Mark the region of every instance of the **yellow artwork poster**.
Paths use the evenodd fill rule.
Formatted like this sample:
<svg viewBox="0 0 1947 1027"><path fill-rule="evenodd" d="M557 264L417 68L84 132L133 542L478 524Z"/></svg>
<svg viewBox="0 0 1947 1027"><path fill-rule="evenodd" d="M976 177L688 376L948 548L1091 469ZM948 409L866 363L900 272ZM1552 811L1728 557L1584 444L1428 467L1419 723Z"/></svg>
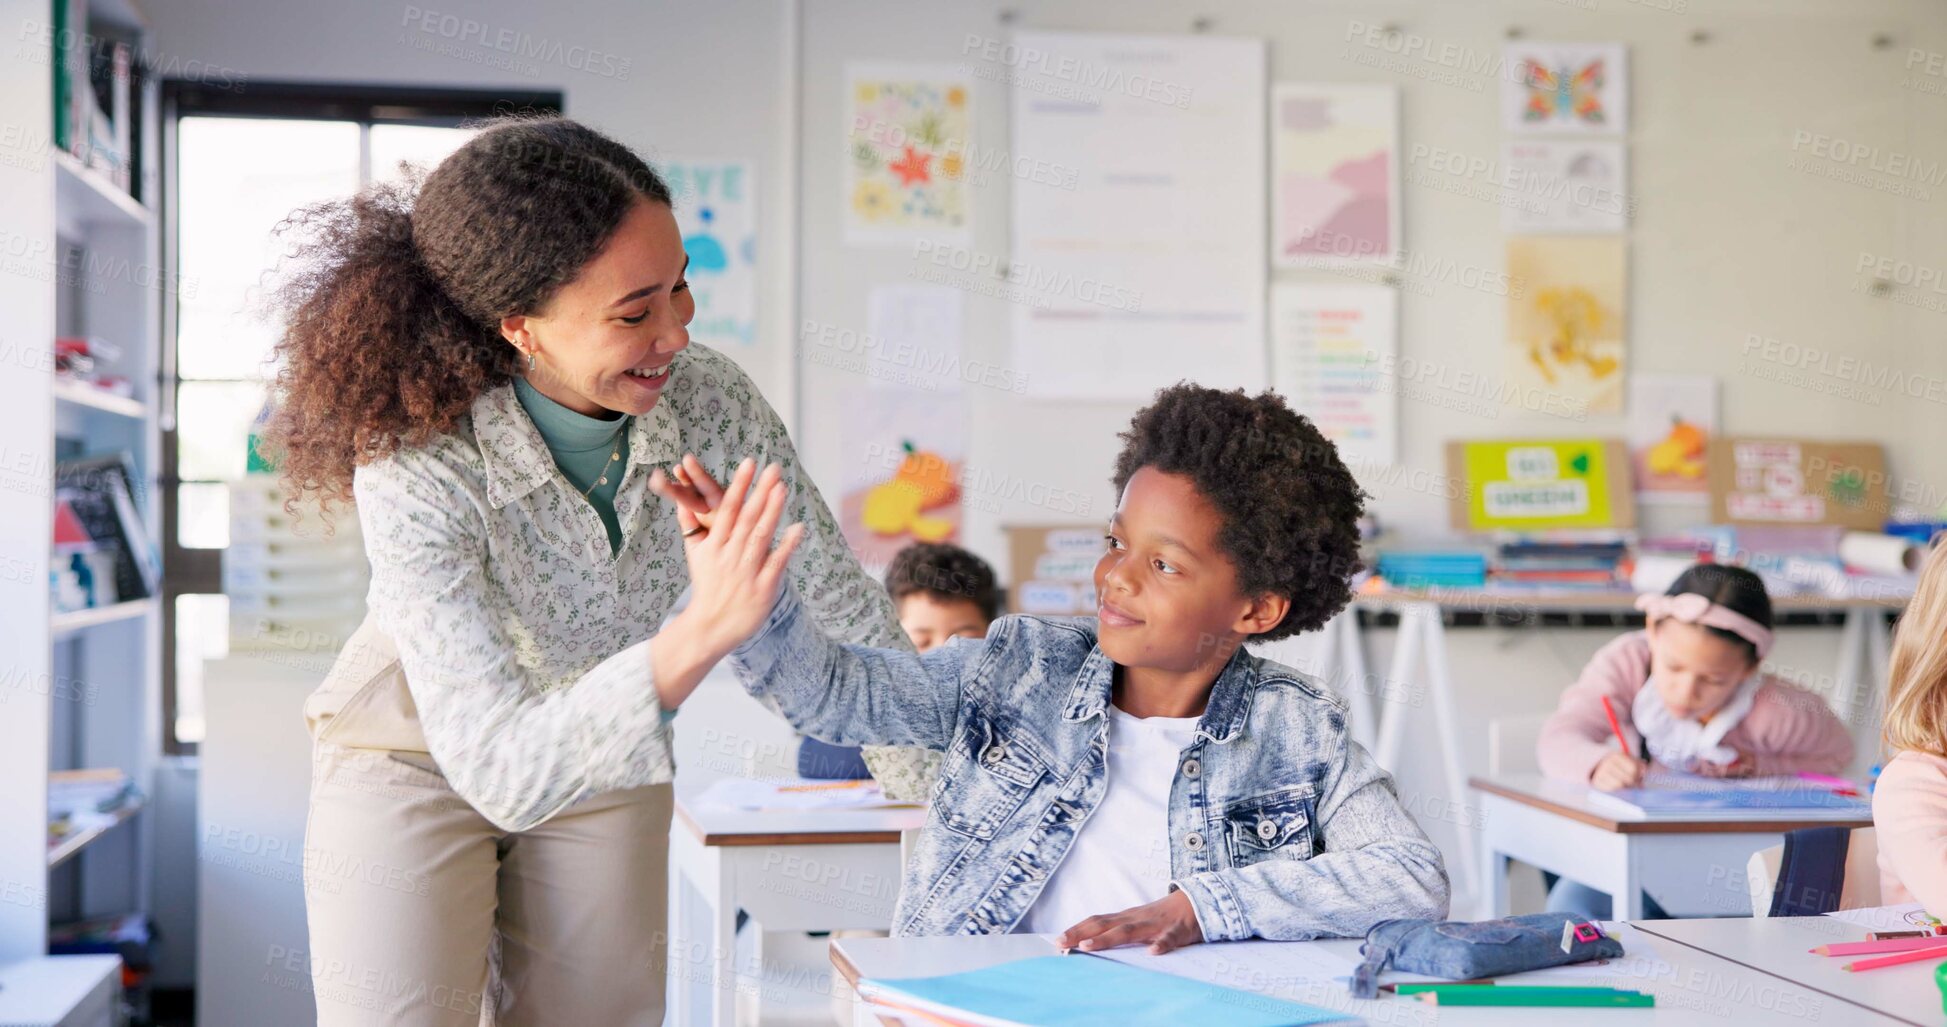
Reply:
<svg viewBox="0 0 1947 1027"><path fill-rule="evenodd" d="M1615 414L1623 411L1626 376L1626 243L1621 237L1517 237L1508 239L1506 260L1510 286L1507 310L1509 394L1529 409L1561 409L1573 418L1583 414ZM1530 398L1546 401L1545 407L1532 404Z"/></svg>

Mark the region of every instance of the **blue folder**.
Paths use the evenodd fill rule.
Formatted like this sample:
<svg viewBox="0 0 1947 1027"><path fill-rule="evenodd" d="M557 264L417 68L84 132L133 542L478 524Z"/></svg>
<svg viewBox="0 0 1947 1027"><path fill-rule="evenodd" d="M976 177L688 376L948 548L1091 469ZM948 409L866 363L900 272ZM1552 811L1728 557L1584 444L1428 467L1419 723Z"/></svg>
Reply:
<svg viewBox="0 0 1947 1027"><path fill-rule="evenodd" d="M968 972L932 977L861 981L862 995L944 1012L950 1017L954 1011L1025 1026L1182 1027L1186 1024L1221 1023L1228 1027L1286 1027L1358 1019L1352 1014L1316 1007L1136 967L1084 954L1023 959Z"/></svg>
<svg viewBox="0 0 1947 1027"><path fill-rule="evenodd" d="M1726 814L1750 810L1805 811L1850 811L1864 817L1871 817L1870 802L1861 798L1845 796L1819 788L1798 788L1780 789L1727 787L1708 790L1666 789L1625 789L1612 792L1605 796L1647 814Z"/></svg>

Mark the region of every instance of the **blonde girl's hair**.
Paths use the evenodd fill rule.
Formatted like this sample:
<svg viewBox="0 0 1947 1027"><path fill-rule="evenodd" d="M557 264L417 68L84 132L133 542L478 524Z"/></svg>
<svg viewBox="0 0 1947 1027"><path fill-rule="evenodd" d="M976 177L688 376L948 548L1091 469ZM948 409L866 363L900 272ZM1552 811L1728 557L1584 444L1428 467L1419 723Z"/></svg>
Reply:
<svg viewBox="0 0 1947 1027"><path fill-rule="evenodd" d="M1890 748L1947 756L1947 545L1937 538L1923 567L1917 589L1898 621L1890 657L1888 694L1883 729L1884 740Z"/></svg>

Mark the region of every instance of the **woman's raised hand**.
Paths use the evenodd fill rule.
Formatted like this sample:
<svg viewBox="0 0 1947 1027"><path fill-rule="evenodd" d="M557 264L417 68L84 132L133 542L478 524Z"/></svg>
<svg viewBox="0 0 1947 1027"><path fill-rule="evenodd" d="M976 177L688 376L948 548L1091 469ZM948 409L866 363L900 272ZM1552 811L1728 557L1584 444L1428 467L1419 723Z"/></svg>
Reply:
<svg viewBox="0 0 1947 1027"><path fill-rule="evenodd" d="M805 535L803 523L790 524L774 547L771 543L788 496L780 465L770 464L758 475L753 460L745 459L710 508L701 514L665 487L655 491L676 501L676 516L685 536L685 550L690 572L691 600L681 615L708 640L712 649L726 654L757 631L771 611L792 554ZM691 471L692 489L702 495L697 471Z"/></svg>
<svg viewBox="0 0 1947 1027"><path fill-rule="evenodd" d="M648 484L652 491L691 513L696 519L697 523L707 529L715 518L715 512L722 500L724 490L694 454L685 454L681 460L672 466L667 474L660 468L652 471Z"/></svg>

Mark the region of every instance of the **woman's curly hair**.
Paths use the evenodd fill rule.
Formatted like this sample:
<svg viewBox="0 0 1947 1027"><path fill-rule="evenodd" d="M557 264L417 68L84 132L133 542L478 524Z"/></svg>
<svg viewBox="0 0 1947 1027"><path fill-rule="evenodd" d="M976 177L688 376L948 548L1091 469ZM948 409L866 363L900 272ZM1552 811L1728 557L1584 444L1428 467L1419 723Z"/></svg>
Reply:
<svg viewBox="0 0 1947 1027"><path fill-rule="evenodd" d="M1321 627L1351 599L1350 577L1359 567L1359 520L1366 495L1339 457L1335 446L1272 390L1255 396L1181 383L1160 391L1154 402L1133 417L1114 471L1113 483L1118 495L1142 466L1189 478L1223 519L1218 542L1235 567L1240 592L1248 596L1275 594L1287 597L1291 605L1282 621L1250 639L1265 642Z"/></svg>
<svg viewBox="0 0 1947 1027"><path fill-rule="evenodd" d="M291 509L303 494L317 492L327 512L332 501L350 501L354 467L450 431L483 391L516 375L518 354L498 333L502 317L537 311L599 251L638 199L672 203L667 184L627 147L578 122L558 117L510 115L494 119L429 173L398 185L374 185L351 197L302 208L276 230L290 241L269 305L283 319L272 413L259 446L283 478Z"/></svg>

